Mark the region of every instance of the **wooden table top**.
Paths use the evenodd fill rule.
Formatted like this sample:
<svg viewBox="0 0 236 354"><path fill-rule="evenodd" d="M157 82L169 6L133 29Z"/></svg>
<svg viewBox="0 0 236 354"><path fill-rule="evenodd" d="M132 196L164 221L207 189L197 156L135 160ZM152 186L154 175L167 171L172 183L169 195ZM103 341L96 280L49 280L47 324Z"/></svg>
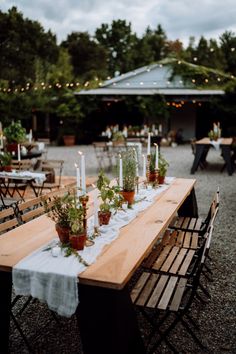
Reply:
<svg viewBox="0 0 236 354"><path fill-rule="evenodd" d="M233 139L231 138L221 138L220 141L220 145L231 145L233 141ZM196 144L203 144L207 145L211 144L211 142L209 138L207 137L205 137L201 139L197 141L196 140Z"/></svg>
<svg viewBox="0 0 236 354"><path fill-rule="evenodd" d="M95 263L88 267L84 272L79 275L79 282L86 284L103 286L110 288L121 289L125 285L132 275L134 271L148 254L157 240L162 234L177 211L193 188L196 180L194 179L184 179L176 178L169 188L158 196L153 204L148 208L139 214L139 216L126 226L121 229L119 237L110 244L105 247ZM55 223L45 215L43 215L0 236L0 270L9 271L22 259L40 247L46 244L56 236ZM92 211L91 201L88 214L91 215ZM90 201L94 191L90 191Z"/></svg>

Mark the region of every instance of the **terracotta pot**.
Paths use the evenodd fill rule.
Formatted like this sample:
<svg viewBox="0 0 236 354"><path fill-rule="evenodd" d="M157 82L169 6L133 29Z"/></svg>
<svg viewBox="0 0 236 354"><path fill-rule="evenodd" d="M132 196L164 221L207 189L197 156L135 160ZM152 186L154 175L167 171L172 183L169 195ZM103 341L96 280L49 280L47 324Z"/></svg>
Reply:
<svg viewBox="0 0 236 354"><path fill-rule="evenodd" d="M75 145L75 136L73 135L64 135L63 137L64 145L67 146L71 146Z"/></svg>
<svg viewBox="0 0 236 354"><path fill-rule="evenodd" d="M16 155L18 151L18 144L16 143L8 143L6 147L7 151L13 153L11 152L15 152Z"/></svg>
<svg viewBox="0 0 236 354"><path fill-rule="evenodd" d="M155 182L157 179L157 173L155 172L150 172L149 175L149 182Z"/></svg>
<svg viewBox="0 0 236 354"><path fill-rule="evenodd" d="M56 224L55 227L58 234L59 240L60 238L61 243L66 244L64 243L69 243L69 236L70 228L66 227L62 227L58 224Z"/></svg>
<svg viewBox="0 0 236 354"><path fill-rule="evenodd" d="M163 184L165 179L165 176L160 176L159 174L158 178L158 182L159 184Z"/></svg>
<svg viewBox="0 0 236 354"><path fill-rule="evenodd" d="M128 203L128 205L134 204L133 203L134 201L135 191L122 191L121 193L124 198Z"/></svg>
<svg viewBox="0 0 236 354"><path fill-rule="evenodd" d="M86 239L86 232L84 231L83 233L77 234L70 234L69 236L69 240L72 248L78 250L83 250L85 245Z"/></svg>
<svg viewBox="0 0 236 354"><path fill-rule="evenodd" d="M98 211L99 224L100 226L103 225L108 225L110 220L111 214L111 212L106 212Z"/></svg>
<svg viewBox="0 0 236 354"><path fill-rule="evenodd" d="M4 166L2 167L3 171L7 172L11 172L12 170L12 168L9 164L8 166Z"/></svg>

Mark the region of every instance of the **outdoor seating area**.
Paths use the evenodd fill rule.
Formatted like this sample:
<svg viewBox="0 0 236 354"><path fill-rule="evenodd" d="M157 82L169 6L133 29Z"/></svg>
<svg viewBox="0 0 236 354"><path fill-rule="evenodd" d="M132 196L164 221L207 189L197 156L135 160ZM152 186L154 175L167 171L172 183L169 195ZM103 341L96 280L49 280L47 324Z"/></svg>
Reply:
<svg viewBox="0 0 236 354"><path fill-rule="evenodd" d="M134 221L121 228L119 235L107 248L106 252L86 267L82 264L78 279L79 303L78 309L71 318L66 318L29 296L18 296L11 310L12 326L9 334L4 334L4 338L10 338L10 346L18 346L19 350L35 351L35 346L43 348L43 331L58 332L61 326L72 326L74 333L77 337L72 352L94 353L99 348L105 353L119 353L129 351L140 353L177 352L187 348L194 353L204 351L209 339L204 334L206 323L201 321L202 331L198 329L198 318L204 315L212 300L211 288L215 278L214 270L216 259L209 256L211 241L215 242L220 216L215 217L222 208L220 195L222 187L218 188L220 182L211 193L208 204L202 209L205 196L203 189L206 170L200 170L197 174L202 176L198 182L188 174L183 178L178 178L178 168L172 157L175 149L167 147L161 149L170 162L170 174L176 174L175 178L167 179L164 185L145 192L142 184L145 179L140 177L139 191L141 198L147 193L156 193L155 202L135 217ZM0 263L1 275L8 286L8 292L12 287L12 283L8 281L9 271L21 260L51 242L55 237L55 223L45 216L44 201L52 208L55 198L76 191L77 177L69 179L65 185L67 170L74 163L64 160L61 176L62 186L49 190L44 190L41 195L34 197L29 192L26 200L3 209L0 213L1 224L0 233ZM96 181L95 177L100 168L93 146L80 148L90 156L88 170L92 167L94 178L88 177L86 182L87 186ZM27 318L33 316L32 310L34 315L43 316L41 324L35 328L38 333L33 339L26 328ZM92 185L88 193L89 199L87 216L93 218L95 203L93 198L98 194ZM51 147L48 152L49 160L54 160L59 151L63 159L63 148ZM192 157L189 146L180 147L180 155L186 154L190 163ZM210 173L221 178L233 178L213 169ZM58 258L44 252L44 256L55 262ZM99 299L99 308L92 302L94 297ZM6 312L0 321L2 326L7 319ZM116 331L117 323L123 323L122 330ZM103 233L92 241L107 237ZM83 252L93 250L91 246L80 253L84 259ZM181 329L182 339L177 339L176 335ZM6 299L7 293L2 293L1 300ZM119 306L119 317L116 311L116 301ZM5 259L4 254L9 253L10 259ZM12 239L19 240L12 246ZM131 247L132 243L136 243L135 250ZM105 163L105 170L109 171L109 167ZM77 149L73 150L76 158ZM19 251L18 242L22 245ZM119 256L126 253L125 258ZM198 214L201 209L205 212ZM49 346L53 346L53 339ZM33 326L30 331L35 331Z"/></svg>

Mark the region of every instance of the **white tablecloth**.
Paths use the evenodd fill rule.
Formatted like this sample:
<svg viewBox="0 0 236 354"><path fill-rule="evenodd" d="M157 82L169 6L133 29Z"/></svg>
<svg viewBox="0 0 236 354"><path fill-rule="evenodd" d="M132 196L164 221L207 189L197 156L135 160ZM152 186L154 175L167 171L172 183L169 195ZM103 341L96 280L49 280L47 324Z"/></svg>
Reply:
<svg viewBox="0 0 236 354"><path fill-rule="evenodd" d="M75 256L65 257L62 253L56 258L52 256L51 251L45 251L46 245L20 261L13 269L13 286L16 294L23 295L30 295L42 301L47 303L50 309L65 317L69 317L75 312L79 302L79 297L77 283L78 279L77 276L86 268ZM93 264L105 245L110 243L118 237L120 228L126 225L137 216L139 212L145 209L154 202L154 198L164 190L168 188L168 184L172 183L173 178L168 177L165 184L156 189L147 190L143 190L136 197L137 203L134 204L132 209L124 211L120 211L112 217L109 225L100 227L101 235L94 240L95 244L90 247L86 247L83 251L78 252L88 264ZM93 225L93 216L88 221L88 233L92 235ZM55 233L55 239L49 244L52 245L59 243ZM142 201L138 201L144 198Z"/></svg>
<svg viewBox="0 0 236 354"><path fill-rule="evenodd" d="M39 173L27 171L14 171L10 172L0 172L0 177L5 178L5 177L9 178L10 177L14 178L15 177L24 179L34 179L36 183L41 184L46 180L46 178L45 173Z"/></svg>

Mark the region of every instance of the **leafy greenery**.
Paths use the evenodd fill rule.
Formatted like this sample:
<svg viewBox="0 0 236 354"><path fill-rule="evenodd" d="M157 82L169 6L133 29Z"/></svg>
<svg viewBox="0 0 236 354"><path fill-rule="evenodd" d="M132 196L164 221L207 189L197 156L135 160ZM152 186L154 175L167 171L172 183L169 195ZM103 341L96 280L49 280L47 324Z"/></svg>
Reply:
<svg viewBox="0 0 236 354"><path fill-rule="evenodd" d="M98 176L97 187L100 192L99 197L101 198L102 202L100 205L100 210L103 212L109 212L112 208L116 210L120 207L123 199L121 195L119 193L119 187L115 186L110 187L110 182L109 178L105 175L103 171L101 169Z"/></svg>
<svg viewBox="0 0 236 354"><path fill-rule="evenodd" d="M129 191L134 191L135 189L136 180L137 160L136 150L132 148L121 153L122 160L123 174L123 190L128 192Z"/></svg>
<svg viewBox="0 0 236 354"><path fill-rule="evenodd" d="M43 200L44 209L50 218L62 227L66 227L69 228L70 226L69 214L69 210L71 206L72 197L68 194L66 194L62 196L54 196L52 202L47 200L47 199Z"/></svg>
<svg viewBox="0 0 236 354"><path fill-rule="evenodd" d="M165 176L167 171L167 169L169 165L169 164L163 156L162 154L159 154L159 161L158 159L159 166L158 164L159 168L159 175L161 176Z"/></svg>
<svg viewBox="0 0 236 354"><path fill-rule="evenodd" d="M11 164L12 159L12 155L8 152L3 152L1 153L0 151L0 166L10 166Z"/></svg>
<svg viewBox="0 0 236 354"><path fill-rule="evenodd" d="M26 132L25 128L23 128L20 121L16 121L16 122L13 121L10 125L4 128L4 131L3 131L8 143L21 143L25 141L26 139Z"/></svg>

